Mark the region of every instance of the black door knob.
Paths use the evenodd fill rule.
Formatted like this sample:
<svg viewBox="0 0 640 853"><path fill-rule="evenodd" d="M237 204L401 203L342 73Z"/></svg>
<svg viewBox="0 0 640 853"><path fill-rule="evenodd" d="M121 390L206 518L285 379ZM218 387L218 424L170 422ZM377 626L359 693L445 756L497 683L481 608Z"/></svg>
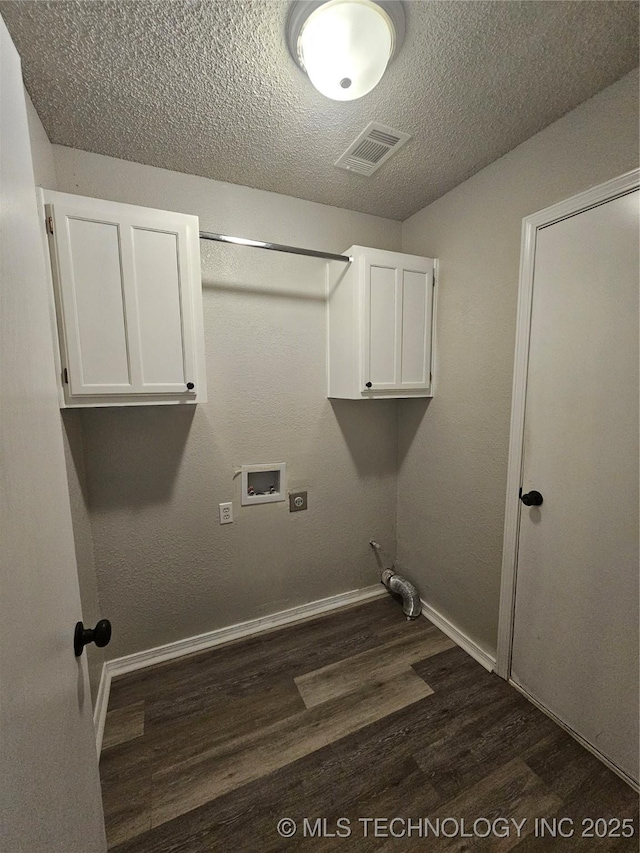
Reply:
<svg viewBox="0 0 640 853"><path fill-rule="evenodd" d="M372 382L368 381L370 382L365 383L367 388L371 388L372 386Z"/></svg>
<svg viewBox="0 0 640 853"><path fill-rule="evenodd" d="M187 381L186 386L188 390L193 390L194 388L195 387L193 382L188 382Z"/></svg>
<svg viewBox="0 0 640 853"><path fill-rule="evenodd" d="M98 622L93 630L84 627L81 621L76 624L74 634L74 648L75 656L79 657L82 653L85 645L94 642L99 647L104 647L110 642L112 630L111 623L106 618Z"/></svg>
<svg viewBox="0 0 640 853"><path fill-rule="evenodd" d="M543 497L541 493L537 491L533 490L525 494L521 494L520 497L521 501L527 506L540 506L543 502Z"/></svg>

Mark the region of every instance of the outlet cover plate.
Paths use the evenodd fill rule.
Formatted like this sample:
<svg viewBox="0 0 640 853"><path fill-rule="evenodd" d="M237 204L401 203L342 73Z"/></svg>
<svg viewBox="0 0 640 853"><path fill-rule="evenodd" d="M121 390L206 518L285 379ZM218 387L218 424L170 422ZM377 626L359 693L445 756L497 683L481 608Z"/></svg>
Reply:
<svg viewBox="0 0 640 853"><path fill-rule="evenodd" d="M307 500L307 491L300 491L298 492L291 492L289 495L289 506L290 512L296 512L306 510L308 509Z"/></svg>
<svg viewBox="0 0 640 853"><path fill-rule="evenodd" d="M219 516L220 524L224 524L233 523L233 503L231 502L219 503Z"/></svg>

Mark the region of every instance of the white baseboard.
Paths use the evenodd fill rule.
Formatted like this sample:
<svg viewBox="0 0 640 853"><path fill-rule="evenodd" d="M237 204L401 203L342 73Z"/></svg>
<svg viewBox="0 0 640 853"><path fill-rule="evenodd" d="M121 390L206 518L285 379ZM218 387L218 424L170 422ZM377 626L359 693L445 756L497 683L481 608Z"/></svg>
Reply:
<svg viewBox="0 0 640 853"><path fill-rule="evenodd" d="M108 661L104 664L94 711L94 722L98 755L101 749L111 682L114 677L201 651L300 621L307 620L330 611L387 595L387 591L380 583L369 587L353 590L323 599L317 600L266 616L229 626Z"/></svg>
<svg viewBox="0 0 640 853"><path fill-rule="evenodd" d="M186 655L201 651L242 638L310 618L341 607L384 595L386 591L382 585L377 584L370 587L351 591L327 598L311 602L266 616L218 629L199 635L111 660L106 664L112 676L120 675Z"/></svg>
<svg viewBox="0 0 640 853"><path fill-rule="evenodd" d="M95 703L93 720L96 739L96 746L98 757L100 756L106 719L111 680L112 677L105 662L102 668L101 676Z"/></svg>
<svg viewBox="0 0 640 853"><path fill-rule="evenodd" d="M422 615L435 625L453 641L486 669L490 672L495 671L496 658L482 648L465 634L445 617L423 600L421 598L422 610Z"/></svg>

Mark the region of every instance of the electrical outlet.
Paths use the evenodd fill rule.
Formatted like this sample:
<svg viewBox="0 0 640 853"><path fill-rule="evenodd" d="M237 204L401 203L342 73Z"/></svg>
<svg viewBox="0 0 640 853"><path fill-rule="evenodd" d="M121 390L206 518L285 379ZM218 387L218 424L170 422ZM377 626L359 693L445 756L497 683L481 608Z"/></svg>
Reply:
<svg viewBox="0 0 640 853"><path fill-rule="evenodd" d="M302 491L300 492L293 492L289 494L290 513L304 510L307 510L307 491Z"/></svg>
<svg viewBox="0 0 640 853"><path fill-rule="evenodd" d="M228 502L224 503L219 503L219 510L220 524L227 524L233 522L233 506L232 502Z"/></svg>

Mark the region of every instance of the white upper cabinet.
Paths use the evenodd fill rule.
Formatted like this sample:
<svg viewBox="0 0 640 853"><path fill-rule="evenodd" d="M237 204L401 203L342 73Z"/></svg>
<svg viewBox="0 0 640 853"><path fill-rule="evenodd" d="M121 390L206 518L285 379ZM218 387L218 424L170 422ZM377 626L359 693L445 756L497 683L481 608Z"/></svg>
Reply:
<svg viewBox="0 0 640 853"><path fill-rule="evenodd" d="M345 254L353 257L353 262L348 266L339 262L330 262L328 266L328 397L352 399L386 399L390 398L432 396L432 372L434 304L434 260L405 254L353 246Z"/></svg>
<svg viewBox="0 0 640 853"><path fill-rule="evenodd" d="M206 402L198 217L43 190L55 298L61 363L61 403L62 407Z"/></svg>

